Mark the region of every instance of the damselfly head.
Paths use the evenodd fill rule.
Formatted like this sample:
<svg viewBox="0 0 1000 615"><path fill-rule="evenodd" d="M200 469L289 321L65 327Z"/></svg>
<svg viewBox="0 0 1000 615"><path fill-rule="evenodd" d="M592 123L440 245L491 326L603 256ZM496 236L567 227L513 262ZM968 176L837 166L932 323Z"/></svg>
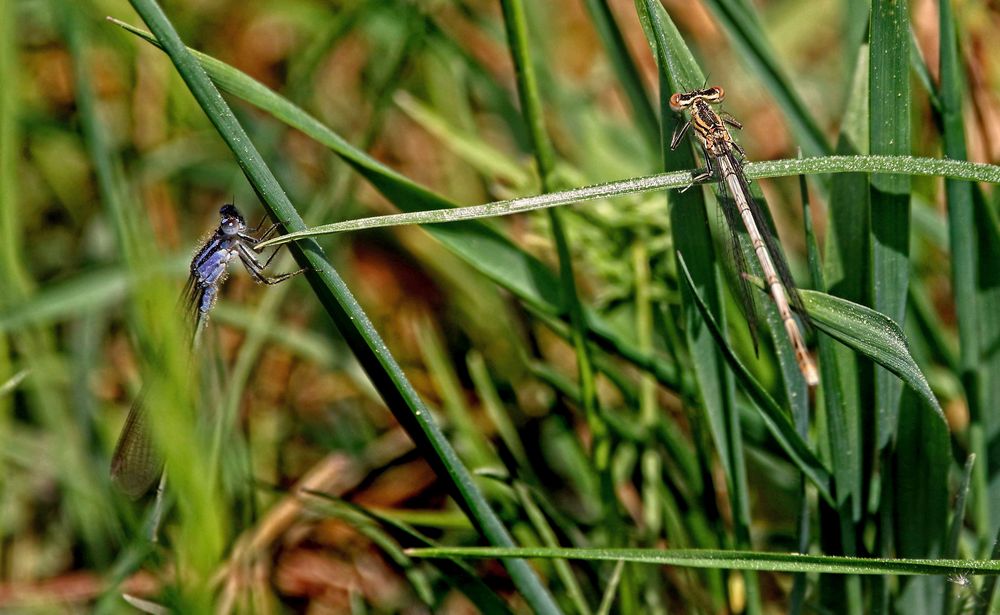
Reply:
<svg viewBox="0 0 1000 615"><path fill-rule="evenodd" d="M694 90L690 92L682 93L676 93L671 96L669 104L673 111L679 112L690 106L697 100L703 100L708 103L713 104L721 103L725 97L725 92L723 88L719 86L714 86L709 88Z"/></svg>
<svg viewBox="0 0 1000 615"><path fill-rule="evenodd" d="M245 230L246 226L244 218L239 212L233 204L225 204L220 210L220 229L227 235L235 235Z"/></svg>

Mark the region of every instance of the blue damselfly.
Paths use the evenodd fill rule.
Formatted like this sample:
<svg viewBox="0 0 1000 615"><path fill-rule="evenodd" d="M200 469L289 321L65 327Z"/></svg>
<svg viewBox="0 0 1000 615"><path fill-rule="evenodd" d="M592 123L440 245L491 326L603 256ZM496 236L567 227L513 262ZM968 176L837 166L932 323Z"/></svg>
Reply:
<svg viewBox="0 0 1000 615"><path fill-rule="evenodd" d="M752 196L748 180L743 172L742 161L745 157L744 149L733 139L726 125L741 129L742 125L732 117L720 115L711 107L724 101L724 91L720 86L685 92L671 95L670 108L676 112L688 111L691 118L676 130L671 141L671 148L675 149L689 129L693 129L704 155L706 168L691 177L695 183L713 179L719 179L725 194L718 200L732 235L732 251L742 274L749 273L736 230L741 223L746 231L765 280L794 351L798 366L807 384L812 387L819 383L818 373L798 324L789 306L795 306L804 322L809 322L783 254L759 205ZM741 301L756 345L756 330L754 300L745 278L741 276L739 286Z"/></svg>
<svg viewBox="0 0 1000 615"><path fill-rule="evenodd" d="M276 249L263 264L258 257L257 244L269 237L278 227L274 225L259 237L255 237L264 221L254 229L248 229L245 220L233 204L226 204L220 210L220 225L197 251L190 265L190 273L181 299L189 319L191 347L193 351L198 335L215 303L220 285L225 280L229 263L237 259L256 282L266 284L277 284L306 270L304 269L269 277L263 272L276 254ZM130 497L137 498L145 494L161 475L163 462L154 445L146 416L143 392L138 396L129 413L112 457L111 474L114 483Z"/></svg>

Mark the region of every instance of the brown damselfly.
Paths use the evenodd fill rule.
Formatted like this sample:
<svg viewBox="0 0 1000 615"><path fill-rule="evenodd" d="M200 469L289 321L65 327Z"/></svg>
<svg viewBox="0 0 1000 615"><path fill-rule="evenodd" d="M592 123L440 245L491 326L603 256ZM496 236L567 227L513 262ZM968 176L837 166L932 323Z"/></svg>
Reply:
<svg viewBox="0 0 1000 615"><path fill-rule="evenodd" d="M793 349L798 366L808 386L813 387L819 382L818 372L806 345L798 322L792 312L791 305L796 308L804 322L808 323L808 319L781 249L760 206L754 198L743 170L744 149L732 138L727 125L742 129L742 125L731 117L718 114L712 106L722 102L725 96L723 88L717 86L671 95L670 108L679 113L687 110L691 118L675 130L670 147L675 149L689 129L693 130L704 154L706 168L691 177L694 183L715 179L720 180L725 193L719 201L734 241L732 252L743 275L749 273L736 232L741 223L745 229L762 272L767 289L773 299ZM740 276L739 290L742 304L756 345L754 302L745 277Z"/></svg>

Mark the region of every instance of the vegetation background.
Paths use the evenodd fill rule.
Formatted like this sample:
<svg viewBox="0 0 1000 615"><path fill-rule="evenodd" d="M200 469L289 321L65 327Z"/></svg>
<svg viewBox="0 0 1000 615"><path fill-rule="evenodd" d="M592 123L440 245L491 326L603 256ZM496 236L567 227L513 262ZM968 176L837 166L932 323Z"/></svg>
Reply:
<svg viewBox="0 0 1000 615"><path fill-rule="evenodd" d="M998 7L987 1L742 0L590 0L168 1L159 16L151 0L0 0L0 612L128 612L165 605L177 612L690 612L987 612L996 583L953 564L933 576L897 576L898 569L875 562L855 575L790 573L766 558L768 552L883 557L989 559L1000 522L1000 343L997 202L992 186L928 177L812 174L807 217L795 176L760 182L799 284L877 309L904 325L907 348L888 322L822 295L808 295L822 370L822 390L808 395L779 335L766 338L757 356L728 286L734 275L711 191L641 192L513 217L429 227L404 226L319 237L324 254L296 243L293 256L317 271L280 286L259 288L240 270L231 274L191 368L174 308L195 246L217 223L219 205L234 201L253 225L270 211L292 231L298 223L267 182L272 175L309 225L387 213L483 203L696 166L687 146L672 154L663 147L678 120L660 102L676 89L722 84L750 160L871 153L994 161L1000 139ZM172 478L160 543L147 542L151 501L130 502L110 484L108 463L118 432L143 383L153 382L149 404ZM734 556L687 567L603 561L583 550L575 561L421 559L405 547L491 545L730 550ZM158 32L174 29L188 46L220 61L208 68L253 145L248 147L177 47L165 53L104 17ZM725 351L708 332L698 296L727 330ZM678 246L695 280L685 283ZM274 271L297 267L283 254Z"/></svg>

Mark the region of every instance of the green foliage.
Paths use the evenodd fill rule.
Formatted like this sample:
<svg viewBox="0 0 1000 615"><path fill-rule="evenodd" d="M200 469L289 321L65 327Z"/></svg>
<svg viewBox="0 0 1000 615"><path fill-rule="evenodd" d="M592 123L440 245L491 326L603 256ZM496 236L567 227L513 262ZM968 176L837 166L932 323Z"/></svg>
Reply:
<svg viewBox="0 0 1000 615"><path fill-rule="evenodd" d="M955 613L992 607L1000 513L1000 463L991 456L1000 433L1000 228L996 206L1000 167L966 160L985 157L971 103L989 100L990 61L963 53L966 44L991 45L968 3L939 2L938 58L922 56L926 29L900 0L801 3L706 0L683 12L660 0L456 3L413 0L257 3L132 0L135 15L115 3L0 0L0 512L0 611L46 612L73 600L76 611L125 612L127 603L184 612L328 610L402 612L415 605L441 613L471 602L487 613L844 612ZM743 122L748 178L760 181L799 280L821 372L820 387L807 392L765 292L758 295L764 342L756 353L733 295L738 277L712 189L689 185L700 155L686 142L672 150L670 95L706 85L725 86L727 108ZM303 278L262 291L234 271L197 352L188 352L175 305L192 249L231 198L248 214L280 223L274 271L308 267ZM112 487L106 466L123 418L142 385L169 477L158 543L148 542L152 501L130 502ZM60 594L69 579L91 579L84 593Z"/></svg>

